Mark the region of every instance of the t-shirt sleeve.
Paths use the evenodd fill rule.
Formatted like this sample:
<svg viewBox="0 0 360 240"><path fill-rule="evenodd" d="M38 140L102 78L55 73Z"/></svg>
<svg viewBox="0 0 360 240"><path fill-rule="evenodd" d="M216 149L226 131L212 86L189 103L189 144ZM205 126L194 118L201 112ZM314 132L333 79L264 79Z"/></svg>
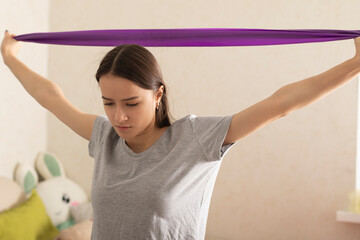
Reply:
<svg viewBox="0 0 360 240"><path fill-rule="evenodd" d="M97 154L103 143L106 136L106 134L109 130L109 127L111 127L111 124L106 116L100 115L95 119L92 131L91 137L88 144L89 156L93 157Z"/></svg>
<svg viewBox="0 0 360 240"><path fill-rule="evenodd" d="M222 116L198 117L194 115L190 115L189 119L192 129L202 148L207 159L211 161L221 160L229 149L233 146L236 142L223 146L222 145L225 139L232 119L234 115Z"/></svg>

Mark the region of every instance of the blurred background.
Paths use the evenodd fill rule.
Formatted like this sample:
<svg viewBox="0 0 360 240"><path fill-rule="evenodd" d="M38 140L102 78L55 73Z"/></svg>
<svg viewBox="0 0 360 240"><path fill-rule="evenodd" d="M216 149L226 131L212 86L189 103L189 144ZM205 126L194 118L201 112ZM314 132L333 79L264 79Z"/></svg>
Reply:
<svg viewBox="0 0 360 240"><path fill-rule="evenodd" d="M346 209L348 193L356 188L356 162L358 91L358 79L354 79L322 99L279 120L238 141L223 160L216 182L212 197L207 225L206 239L228 240L243 239L360 239L360 225L336 222L336 210ZM26 0L10 1L0 0L0 34L7 29L16 35L39 32L71 31L105 29L203 28L325 29L360 30L360 0L223 0L168 1L160 0L108 0L104 1L84 0ZM271 46L241 47L147 47L157 59L168 87L171 114L177 119L193 113L198 116L230 115L239 112L269 96L282 86L319 74L355 55L354 43L352 39L343 41ZM82 186L90 197L94 160L88 156L88 141L80 137L34 100L26 91L2 61L0 67L0 175L12 179L15 164L22 161L33 163L38 151L47 151L56 154L64 165L67 176ZM18 57L33 70L53 81L61 87L69 101L84 112L104 115L100 89L95 79L95 74L101 59L112 47L96 47L49 45L23 42Z"/></svg>

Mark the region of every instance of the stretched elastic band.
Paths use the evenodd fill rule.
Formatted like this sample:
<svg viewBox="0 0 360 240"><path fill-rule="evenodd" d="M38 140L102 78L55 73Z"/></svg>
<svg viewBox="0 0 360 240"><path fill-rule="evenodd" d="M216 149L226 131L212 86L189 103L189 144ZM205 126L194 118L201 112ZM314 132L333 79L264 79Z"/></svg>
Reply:
<svg viewBox="0 0 360 240"><path fill-rule="evenodd" d="M112 30L96 30L78 31L58 32L36 33L25 34L14 37L16 40L21 41L47 44L70 45L93 46L117 46L123 44L135 44L152 47L206 47L229 46L249 46L290 44L332 41L350 39L360 36L360 30L335 30L315 29L282 30L260 29L217 28L190 28L188 29L134 29Z"/></svg>

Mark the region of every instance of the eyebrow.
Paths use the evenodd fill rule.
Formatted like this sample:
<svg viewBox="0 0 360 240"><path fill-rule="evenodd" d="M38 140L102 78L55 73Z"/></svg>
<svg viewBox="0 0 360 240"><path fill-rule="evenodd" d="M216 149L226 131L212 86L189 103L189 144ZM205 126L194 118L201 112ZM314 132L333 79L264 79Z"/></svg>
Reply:
<svg viewBox="0 0 360 240"><path fill-rule="evenodd" d="M135 97L131 97L126 99L119 100L122 101L127 101L132 100L140 97L138 96L133 96ZM103 96L102 97L103 99L112 101L114 99L107 98Z"/></svg>

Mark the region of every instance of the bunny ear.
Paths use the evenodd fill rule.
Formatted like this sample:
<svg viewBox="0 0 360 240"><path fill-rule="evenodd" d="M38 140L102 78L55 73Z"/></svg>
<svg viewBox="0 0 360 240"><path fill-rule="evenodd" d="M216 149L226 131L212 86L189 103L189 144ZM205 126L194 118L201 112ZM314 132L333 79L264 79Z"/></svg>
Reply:
<svg viewBox="0 0 360 240"><path fill-rule="evenodd" d="M35 160L35 165L36 169L38 172L45 180L50 179L54 177L65 177L65 175L62 164L61 163L55 155L47 152L39 152Z"/></svg>
<svg viewBox="0 0 360 240"><path fill-rule="evenodd" d="M24 190L26 194L29 194L36 186L38 182L38 176L35 170L30 164L24 162L22 163L18 163L18 164L15 169L15 181L19 183L20 185Z"/></svg>

